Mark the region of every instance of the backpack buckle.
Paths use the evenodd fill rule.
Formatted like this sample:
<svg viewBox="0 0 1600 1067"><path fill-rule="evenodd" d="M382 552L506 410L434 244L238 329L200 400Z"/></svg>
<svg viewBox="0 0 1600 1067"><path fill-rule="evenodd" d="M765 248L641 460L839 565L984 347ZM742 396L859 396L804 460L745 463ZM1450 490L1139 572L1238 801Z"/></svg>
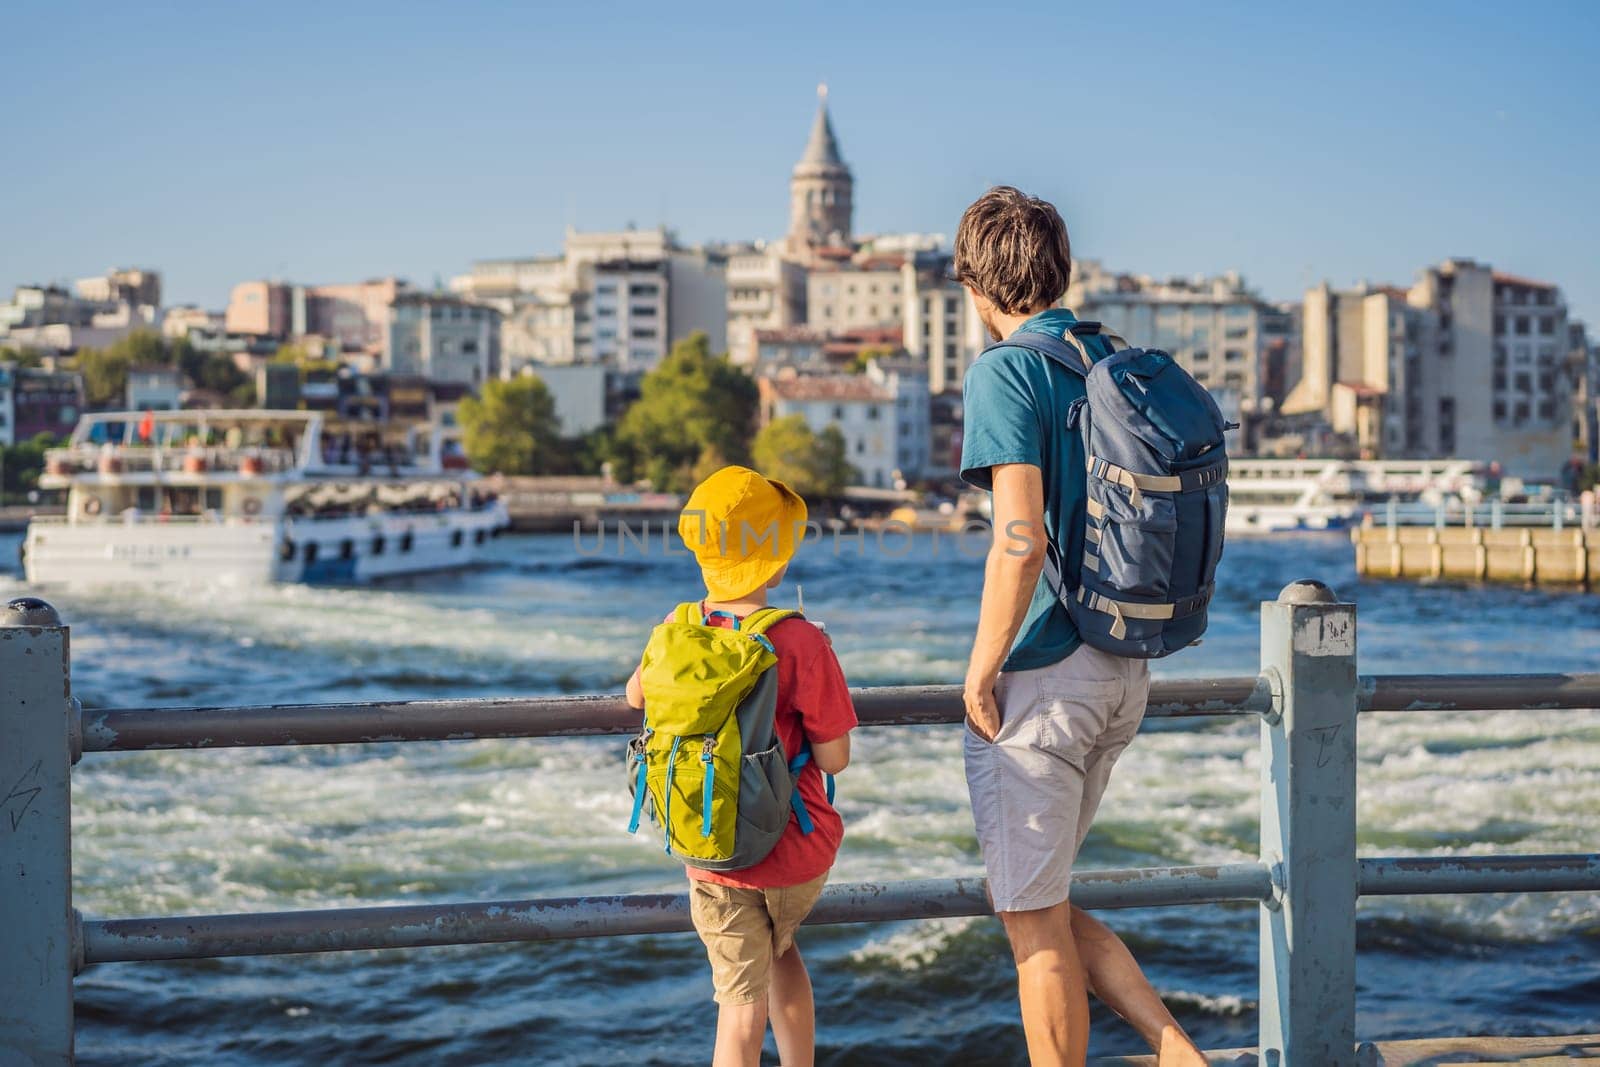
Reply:
<svg viewBox="0 0 1600 1067"><path fill-rule="evenodd" d="M1078 430L1082 413L1088 402L1086 397L1073 400L1066 411L1066 425L1069 430Z"/></svg>

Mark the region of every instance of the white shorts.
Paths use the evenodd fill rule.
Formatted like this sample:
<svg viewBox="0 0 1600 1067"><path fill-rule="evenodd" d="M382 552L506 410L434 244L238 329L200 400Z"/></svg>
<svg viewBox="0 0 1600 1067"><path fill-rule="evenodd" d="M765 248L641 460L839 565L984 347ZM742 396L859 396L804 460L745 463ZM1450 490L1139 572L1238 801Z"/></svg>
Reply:
<svg viewBox="0 0 1600 1067"><path fill-rule="evenodd" d="M986 742L968 727L964 745L965 767L978 839L988 874L990 896L996 912L1039 910L1068 900L1072 865L1096 813L1114 763L1137 732L1144 715L1150 682L1148 661L1120 657L1083 645L1064 660L1041 669L1002 673L995 689L1002 723L994 742Z"/></svg>

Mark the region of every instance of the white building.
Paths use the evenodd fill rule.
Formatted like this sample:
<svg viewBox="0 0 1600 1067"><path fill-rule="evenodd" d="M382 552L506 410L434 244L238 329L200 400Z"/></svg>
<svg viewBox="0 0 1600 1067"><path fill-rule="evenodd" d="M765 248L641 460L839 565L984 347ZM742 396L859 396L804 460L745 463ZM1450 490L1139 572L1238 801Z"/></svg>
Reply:
<svg viewBox="0 0 1600 1067"><path fill-rule="evenodd" d="M140 329L161 329L162 314L157 302L147 302L152 296L159 301L160 277L154 271L113 271L103 278L80 279L75 293L56 286L18 286L11 300L0 305L0 344L14 347L69 352L86 347L103 347Z"/></svg>
<svg viewBox="0 0 1600 1067"><path fill-rule="evenodd" d="M455 382L476 389L499 372L501 322L498 310L444 294L403 292L394 297L389 316L384 370L392 374L421 376L436 381Z"/></svg>
<svg viewBox="0 0 1600 1067"><path fill-rule="evenodd" d="M729 350L736 360L749 350L756 332L782 330L804 323L806 315L806 270L801 264L785 257L779 247L761 244L750 244L729 249L727 253L727 329Z"/></svg>
<svg viewBox="0 0 1600 1067"><path fill-rule="evenodd" d="M176 367L142 366L129 368L125 392L126 409L132 411L168 411L179 410L182 406L183 379L181 371Z"/></svg>
<svg viewBox="0 0 1600 1067"><path fill-rule="evenodd" d="M900 483L917 479L928 465L930 452L929 401L926 376L916 367L903 362L870 364L867 374L799 374L792 370L759 380L762 422L799 414L817 434L836 425L845 441L847 460L855 470L857 484L879 488L894 488Z"/></svg>
<svg viewBox="0 0 1600 1067"><path fill-rule="evenodd" d="M905 349L925 363L932 394L959 392L966 371L988 343L987 334L971 297L962 284L954 280L950 273L952 258L948 253L933 251L909 258L901 268L903 301L903 336Z"/></svg>
<svg viewBox="0 0 1600 1067"><path fill-rule="evenodd" d="M502 348L506 373L513 374L526 365L559 364L603 360L629 368L653 367L676 342L699 330L707 334L714 352L727 348L728 299L725 261L719 253L682 246L665 226L652 229L586 233L568 228L563 255L475 262L471 272L451 280L451 289L471 301L496 307L503 316Z"/></svg>
<svg viewBox="0 0 1600 1067"><path fill-rule="evenodd" d="M599 363L581 364L553 365L525 368L524 373L534 374L543 381L553 400L562 436L574 437L589 433L607 422L607 378L611 371Z"/></svg>

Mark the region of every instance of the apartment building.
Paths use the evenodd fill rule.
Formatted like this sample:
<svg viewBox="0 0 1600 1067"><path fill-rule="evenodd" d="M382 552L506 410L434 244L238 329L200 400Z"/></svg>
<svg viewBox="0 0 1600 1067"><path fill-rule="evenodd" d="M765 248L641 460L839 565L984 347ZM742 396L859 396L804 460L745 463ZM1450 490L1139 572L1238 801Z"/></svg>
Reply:
<svg viewBox="0 0 1600 1067"><path fill-rule="evenodd" d="M459 383L475 390L500 373L500 314L495 308L473 303L452 295L408 292L397 295L390 308L383 367L389 374L422 377L436 382Z"/></svg>
<svg viewBox="0 0 1600 1067"><path fill-rule="evenodd" d="M873 361L865 374L803 374L791 369L758 380L762 424L798 413L815 433L836 425L844 439L847 459L856 472L856 484L878 488L892 488L921 476L930 459L929 395L926 376L921 366L909 361Z"/></svg>
<svg viewBox="0 0 1600 1067"><path fill-rule="evenodd" d="M224 330L230 334L285 341L308 337L321 338L342 352L367 355L377 361L384 356L392 308L399 296L413 291L407 282L394 276L356 283L307 286L280 281L252 280L235 285L223 317Z"/></svg>
<svg viewBox="0 0 1600 1067"><path fill-rule="evenodd" d="M1263 407L1263 369L1269 351L1283 342L1292 328L1289 314L1251 291L1238 274L1159 281L1151 277L1109 272L1094 260L1076 262L1064 303L1081 319L1099 321L1134 345L1166 350L1217 398L1224 412L1253 413Z"/></svg>
<svg viewBox="0 0 1600 1067"><path fill-rule="evenodd" d="M934 249L925 249L908 257L901 267L903 333L905 349L926 365L931 393L935 395L960 391L965 372L987 344L987 335L969 293L951 276L951 254Z"/></svg>
<svg viewBox="0 0 1600 1067"><path fill-rule="evenodd" d="M451 280L450 289L467 299L494 307L503 315L503 350L506 373L517 373L523 366L600 361L631 369L652 367L678 341L699 330L708 334L714 352L727 349L728 297L726 256L716 250L684 247L666 227L587 233L568 228L562 255L476 262L469 273Z"/></svg>
<svg viewBox="0 0 1600 1067"><path fill-rule="evenodd" d="M1286 414L1324 412L1333 430L1352 440L1363 454L1388 458L1464 458L1499 464L1507 474L1538 481L1553 481L1570 458L1576 429L1581 440L1583 424L1575 397L1582 387L1585 360L1574 356L1574 336L1559 289L1553 284L1498 272L1469 259L1453 259L1424 270L1410 289L1365 285L1337 292L1325 284L1306 293L1303 311L1300 375L1284 404Z"/></svg>
<svg viewBox="0 0 1600 1067"><path fill-rule="evenodd" d="M901 327L903 315L903 256L882 256L851 264L823 266L812 270L806 280L806 303L807 325L813 329L829 333L840 333L854 329L877 329Z"/></svg>
<svg viewBox="0 0 1600 1067"><path fill-rule="evenodd" d="M1408 291L1390 286L1361 285L1348 290L1335 290L1326 283L1306 292L1302 303L1300 357L1297 380L1280 407L1285 415L1324 414L1332 431L1347 438L1365 459L1426 454L1411 379L1418 373L1423 352L1435 346L1433 318L1428 310L1411 305Z"/></svg>
<svg viewBox="0 0 1600 1067"><path fill-rule="evenodd" d="M57 285L28 285L16 287L11 300L0 304L0 345L69 353L83 347L102 347L141 329L160 329L163 317L159 305L161 284L159 273L147 270L114 270L103 277L80 279L71 291Z"/></svg>
<svg viewBox="0 0 1600 1067"><path fill-rule="evenodd" d="M750 244L727 249L727 338L730 352L736 355L749 351L756 331L782 331L806 321L806 270L801 264L784 256L781 248L762 244Z"/></svg>

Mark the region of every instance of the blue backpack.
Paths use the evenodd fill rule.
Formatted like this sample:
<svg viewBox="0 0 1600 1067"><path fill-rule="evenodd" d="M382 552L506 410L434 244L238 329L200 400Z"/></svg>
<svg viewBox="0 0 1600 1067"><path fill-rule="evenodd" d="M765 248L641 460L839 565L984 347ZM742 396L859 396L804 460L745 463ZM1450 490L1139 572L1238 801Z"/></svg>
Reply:
<svg viewBox="0 0 1600 1067"><path fill-rule="evenodd" d="M1061 336L1026 330L990 347L1019 347L1036 352L1086 381L1086 399L1075 401L1065 415L1069 426L1082 432L1088 464L1085 542L1083 560L1064 560L1057 544L1048 545L1045 576L1087 644L1119 656L1160 658L1196 642L1205 631L1217 564L1222 554L1228 495L1224 431L1238 427L1225 421L1213 397L1165 351L1134 348L1096 322L1083 320ZM1086 338L1102 352L1092 357Z"/></svg>

